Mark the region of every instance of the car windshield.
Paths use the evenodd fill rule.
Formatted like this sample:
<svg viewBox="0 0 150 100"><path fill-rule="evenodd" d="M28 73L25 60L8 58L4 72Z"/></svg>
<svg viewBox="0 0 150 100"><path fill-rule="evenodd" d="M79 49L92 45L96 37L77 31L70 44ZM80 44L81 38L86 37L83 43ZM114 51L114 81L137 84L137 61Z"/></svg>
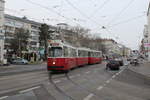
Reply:
<svg viewBox="0 0 150 100"><path fill-rule="evenodd" d="M50 47L49 49L48 56L51 57L61 57L62 55L62 48L60 47Z"/></svg>
<svg viewBox="0 0 150 100"><path fill-rule="evenodd" d="M109 60L110 63L116 63L116 60Z"/></svg>

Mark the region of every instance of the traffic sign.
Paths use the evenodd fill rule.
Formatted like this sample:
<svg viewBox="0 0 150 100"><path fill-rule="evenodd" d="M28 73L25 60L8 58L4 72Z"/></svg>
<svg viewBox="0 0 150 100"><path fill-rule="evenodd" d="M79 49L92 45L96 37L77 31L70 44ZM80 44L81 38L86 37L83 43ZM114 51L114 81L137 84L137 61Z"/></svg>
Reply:
<svg viewBox="0 0 150 100"><path fill-rule="evenodd" d="M150 47L150 43L144 43L145 48L146 47Z"/></svg>

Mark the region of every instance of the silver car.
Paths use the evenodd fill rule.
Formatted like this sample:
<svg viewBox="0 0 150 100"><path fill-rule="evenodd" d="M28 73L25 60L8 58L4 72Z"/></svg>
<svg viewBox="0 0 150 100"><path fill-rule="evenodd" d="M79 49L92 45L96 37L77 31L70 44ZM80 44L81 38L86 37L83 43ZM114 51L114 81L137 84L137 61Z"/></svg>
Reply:
<svg viewBox="0 0 150 100"><path fill-rule="evenodd" d="M16 64L28 64L29 63L28 60L21 58L13 60L13 62L11 63Z"/></svg>

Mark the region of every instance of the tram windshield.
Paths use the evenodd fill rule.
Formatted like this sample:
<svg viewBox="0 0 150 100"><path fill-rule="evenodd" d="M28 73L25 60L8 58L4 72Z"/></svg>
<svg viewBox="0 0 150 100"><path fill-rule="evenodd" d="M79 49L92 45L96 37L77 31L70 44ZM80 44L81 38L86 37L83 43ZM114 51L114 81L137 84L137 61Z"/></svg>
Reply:
<svg viewBox="0 0 150 100"><path fill-rule="evenodd" d="M61 57L62 55L62 48L60 47L50 47L49 50L49 54L48 52L49 56L50 57Z"/></svg>

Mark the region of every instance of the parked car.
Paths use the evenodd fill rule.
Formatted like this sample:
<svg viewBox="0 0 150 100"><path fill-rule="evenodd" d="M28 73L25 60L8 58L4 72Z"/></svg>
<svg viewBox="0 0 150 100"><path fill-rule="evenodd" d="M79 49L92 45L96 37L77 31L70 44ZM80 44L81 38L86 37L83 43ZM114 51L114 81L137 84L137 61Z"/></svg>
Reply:
<svg viewBox="0 0 150 100"><path fill-rule="evenodd" d="M119 70L120 69L120 65L118 61L114 60L109 60L107 64L106 65L106 71L108 69L113 70L114 69Z"/></svg>
<svg viewBox="0 0 150 100"><path fill-rule="evenodd" d="M15 64L28 64L29 63L28 60L21 58L20 58L13 60L12 63Z"/></svg>
<svg viewBox="0 0 150 100"><path fill-rule="evenodd" d="M123 66L124 64L122 59L121 58L117 58L114 60L118 61L120 66Z"/></svg>
<svg viewBox="0 0 150 100"><path fill-rule="evenodd" d="M136 59L132 59L130 62L130 64L135 65L133 66L139 65L139 60L135 58Z"/></svg>

